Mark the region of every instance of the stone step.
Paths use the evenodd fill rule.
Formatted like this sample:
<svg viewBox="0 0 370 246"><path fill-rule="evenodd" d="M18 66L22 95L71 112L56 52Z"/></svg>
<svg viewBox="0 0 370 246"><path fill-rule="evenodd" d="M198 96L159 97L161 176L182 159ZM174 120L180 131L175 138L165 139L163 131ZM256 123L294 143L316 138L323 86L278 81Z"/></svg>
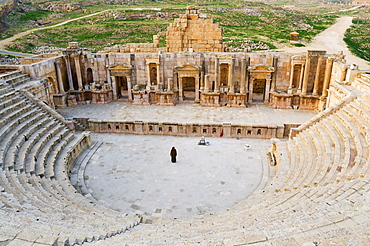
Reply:
<svg viewBox="0 0 370 246"><path fill-rule="evenodd" d="M1 110L0 111L0 117L4 119L8 117L11 113L15 112L16 110L24 108L27 104L27 101L24 99L22 99L14 104L6 107Z"/></svg>
<svg viewBox="0 0 370 246"><path fill-rule="evenodd" d="M61 128L59 132L57 133L53 132L53 135L50 135L50 137L42 148L39 152L37 156L37 160L35 164L35 170L36 175L40 175L44 176L45 174L45 169L47 165L46 161L49 154L57 143L63 140L63 139L70 131L69 129L65 128Z"/></svg>
<svg viewBox="0 0 370 246"><path fill-rule="evenodd" d="M17 157L22 146L26 141L27 140L29 135L37 129L33 125L44 117L43 115L39 113L40 114L36 114L29 118L25 121L18 125L13 131L15 132L16 136L5 154L6 154L5 159L5 165L3 166L10 168L10 167L14 168L17 163L16 162Z"/></svg>
<svg viewBox="0 0 370 246"><path fill-rule="evenodd" d="M33 128L33 132L29 132L30 135L27 136L27 140L20 148L18 156L17 155L15 170L19 170L23 171L24 169L27 173L31 170L26 170L27 154L28 156L30 150L43 135L53 127L57 125L57 122L47 117L44 117L38 122L34 124Z"/></svg>
<svg viewBox="0 0 370 246"><path fill-rule="evenodd" d="M5 94L1 95L0 96L0 102L2 102L8 100L12 98L16 95L15 91L13 91L15 90L11 91Z"/></svg>
<svg viewBox="0 0 370 246"><path fill-rule="evenodd" d="M28 110L24 109L23 111L22 109L23 115L23 117L19 117L14 119L1 128L0 129L0 159L4 167L5 155L12 142L17 136L16 134L17 126L20 125L26 120L30 117L31 117L37 114L39 112L35 109L31 109L29 106Z"/></svg>
<svg viewBox="0 0 370 246"><path fill-rule="evenodd" d="M18 94L14 95L14 96L0 102L0 108L1 110L10 106L17 103L19 101L24 99Z"/></svg>
<svg viewBox="0 0 370 246"><path fill-rule="evenodd" d="M38 160L40 151L42 150L44 146L48 143L49 139L59 132L63 129L65 129L60 124L56 124L49 130L38 139L29 151L27 155L25 163L26 163L26 172L32 173L31 174L36 172L36 163Z"/></svg>

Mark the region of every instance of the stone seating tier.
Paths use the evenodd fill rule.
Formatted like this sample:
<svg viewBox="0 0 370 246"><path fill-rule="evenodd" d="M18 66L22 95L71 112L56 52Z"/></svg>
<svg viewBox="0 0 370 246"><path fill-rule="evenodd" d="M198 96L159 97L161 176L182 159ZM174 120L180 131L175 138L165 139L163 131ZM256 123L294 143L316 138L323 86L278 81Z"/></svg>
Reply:
<svg viewBox="0 0 370 246"><path fill-rule="evenodd" d="M18 245L33 242L37 244L56 245L66 245L104 239L123 232L139 223L140 218L136 216L130 216L97 206L75 191L68 179L64 160L71 159L84 148L86 139L85 135L77 136L60 122L34 104L22 95L2 83L1 89L7 88L0 96L0 112L2 119L0 123L0 144L2 169L0 173L0 214L6 214L7 222L0 230L1 237L10 240L13 244ZM53 177L63 177L65 180L58 180ZM55 172L62 172L57 176Z"/></svg>
<svg viewBox="0 0 370 246"><path fill-rule="evenodd" d="M116 212L92 203L74 189L68 178L71 162L87 145L86 135L71 131L49 114L42 110L16 91L8 88L2 82L0 89L0 112L2 120L0 124L0 144L2 169L0 173L0 217L5 219L0 231L1 238L10 241L14 245L31 244L40 245L69 245L73 244L96 245L119 245L123 242L130 245L169 245L180 244L229 245L246 244L301 245L312 242L318 237L323 245L336 243L340 245L350 242L355 245L368 245L369 241L366 231L370 230L370 210L368 206L368 194L370 190L369 159L369 97L358 95L357 99L347 101L304 127L288 142L279 144L280 161L287 162L280 166L277 175L263 192L255 195L226 210L204 215L183 218L154 220L152 225L141 224L136 226L141 218Z"/></svg>
<svg viewBox="0 0 370 246"><path fill-rule="evenodd" d="M91 245L115 245L123 241L129 244L150 244L154 245L184 243L192 244L201 243L214 245L219 244L229 245L255 243L278 245L300 245L311 242L313 238L320 238L320 243L327 244L345 244L352 242L357 245L369 245L369 240L365 232L369 229L370 215L370 210L367 205L367 193L370 189L369 162L368 157L369 153L368 122L365 115L370 108L363 110L366 106L370 106L367 98L360 95L356 100L349 100L342 104L336 109L308 125L286 144L289 163L289 168L281 167L282 171L272 181L272 188L266 186L265 193L255 195L225 211L217 212L213 215L206 215L187 218L165 219L156 222L152 225L141 225L132 229L130 233L126 233Z"/></svg>

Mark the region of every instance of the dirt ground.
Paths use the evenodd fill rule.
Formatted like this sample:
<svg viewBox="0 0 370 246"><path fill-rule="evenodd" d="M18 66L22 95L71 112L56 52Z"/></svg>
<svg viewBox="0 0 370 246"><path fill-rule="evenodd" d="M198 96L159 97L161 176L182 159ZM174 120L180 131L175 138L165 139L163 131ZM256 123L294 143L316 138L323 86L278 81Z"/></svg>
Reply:
<svg viewBox="0 0 370 246"><path fill-rule="evenodd" d="M343 40L345 31L351 26L353 17L345 16L338 19L336 23L315 37L312 42L305 47L299 47L279 49L279 51L287 52L292 53L300 53L305 52L308 50L325 50L331 54L337 53L341 50L346 55L346 59L348 64L355 64L359 66L361 70L370 70L370 66L368 62L358 57L353 55L348 49L346 44Z"/></svg>

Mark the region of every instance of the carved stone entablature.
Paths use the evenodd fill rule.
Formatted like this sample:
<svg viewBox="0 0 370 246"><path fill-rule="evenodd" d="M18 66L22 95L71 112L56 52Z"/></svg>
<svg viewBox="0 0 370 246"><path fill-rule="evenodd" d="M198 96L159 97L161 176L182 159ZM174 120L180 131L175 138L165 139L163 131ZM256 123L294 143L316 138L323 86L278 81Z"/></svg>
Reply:
<svg viewBox="0 0 370 246"><path fill-rule="evenodd" d="M132 71L133 67L130 65L122 63L118 63L111 65L108 69L110 70L110 74L113 76L130 76L132 75Z"/></svg>
<svg viewBox="0 0 370 246"><path fill-rule="evenodd" d="M159 63L160 65L159 54L149 54L151 55L147 55L146 58L146 64L158 64L159 66Z"/></svg>
<svg viewBox="0 0 370 246"><path fill-rule="evenodd" d="M291 60L292 64L305 64L306 60L306 56L302 55L295 55L291 57Z"/></svg>
<svg viewBox="0 0 370 246"><path fill-rule="evenodd" d="M258 64L260 65L250 66L249 65L248 70L253 77L253 78L258 79L264 79L276 70L275 69L274 67L267 66L262 64Z"/></svg>
<svg viewBox="0 0 370 246"><path fill-rule="evenodd" d="M233 57L231 56L220 56L219 59L219 63L222 64L229 64L229 66L232 62Z"/></svg>
<svg viewBox="0 0 370 246"><path fill-rule="evenodd" d="M194 64L188 63L185 64L181 66L177 66L174 68L176 72L177 71L181 71L179 70L184 71L200 71L202 67Z"/></svg>

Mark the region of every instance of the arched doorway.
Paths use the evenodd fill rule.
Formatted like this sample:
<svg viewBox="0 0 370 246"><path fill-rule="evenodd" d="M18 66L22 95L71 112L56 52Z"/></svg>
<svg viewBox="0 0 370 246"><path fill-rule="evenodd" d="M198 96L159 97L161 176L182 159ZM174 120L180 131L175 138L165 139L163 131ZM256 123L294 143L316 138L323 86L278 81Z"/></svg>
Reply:
<svg viewBox="0 0 370 246"><path fill-rule="evenodd" d="M158 84L157 77L158 76L157 73L158 73L157 68L157 64L153 63L151 63L149 64L150 74L150 85L156 85Z"/></svg>
<svg viewBox="0 0 370 246"><path fill-rule="evenodd" d="M86 78L87 76L86 82L89 86L90 85L93 83L93 72L91 68L88 68L87 71Z"/></svg>

